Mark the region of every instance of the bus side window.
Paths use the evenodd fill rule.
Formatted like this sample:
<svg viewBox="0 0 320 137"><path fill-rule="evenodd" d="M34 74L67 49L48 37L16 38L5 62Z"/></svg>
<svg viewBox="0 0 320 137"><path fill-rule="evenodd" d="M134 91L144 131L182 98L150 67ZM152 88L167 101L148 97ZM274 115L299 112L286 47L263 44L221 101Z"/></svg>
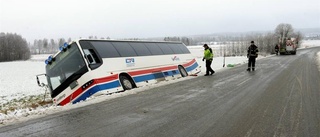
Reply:
<svg viewBox="0 0 320 137"><path fill-rule="evenodd" d="M164 55L164 54L160 48L156 43L145 43L146 47L148 48L152 55Z"/></svg>
<svg viewBox="0 0 320 137"><path fill-rule="evenodd" d="M131 42L128 44L130 44L137 54L139 56L148 56L152 55L148 48L145 46L146 45L140 42Z"/></svg>
<svg viewBox="0 0 320 137"><path fill-rule="evenodd" d="M91 64L96 64L96 61L94 59L92 54L89 49L83 49L83 50L85 54L85 56L86 58L90 65Z"/></svg>
<svg viewBox="0 0 320 137"><path fill-rule="evenodd" d="M186 46L182 44L177 44L184 54L186 54L190 53L190 52Z"/></svg>
<svg viewBox="0 0 320 137"><path fill-rule="evenodd" d="M95 53L93 49L83 49L83 50L85 54L85 56L89 63L90 68L93 69L98 68L96 67L100 66L101 62L98 58L97 54Z"/></svg>
<svg viewBox="0 0 320 137"><path fill-rule="evenodd" d="M137 56L137 53L135 51L128 42L111 42L114 47L119 53L121 57L126 57Z"/></svg>
<svg viewBox="0 0 320 137"><path fill-rule="evenodd" d="M174 44L170 43L171 44L168 44L171 49L172 49L175 54L183 54L183 51L180 49L178 44Z"/></svg>
<svg viewBox="0 0 320 137"><path fill-rule="evenodd" d="M93 59L91 54L90 54L86 55L86 56L89 62L89 64L95 64L94 60Z"/></svg>
<svg viewBox="0 0 320 137"><path fill-rule="evenodd" d="M172 50L167 44L163 43L157 43L157 44L161 50L162 50L164 54L168 55L169 54L174 54L174 52Z"/></svg>

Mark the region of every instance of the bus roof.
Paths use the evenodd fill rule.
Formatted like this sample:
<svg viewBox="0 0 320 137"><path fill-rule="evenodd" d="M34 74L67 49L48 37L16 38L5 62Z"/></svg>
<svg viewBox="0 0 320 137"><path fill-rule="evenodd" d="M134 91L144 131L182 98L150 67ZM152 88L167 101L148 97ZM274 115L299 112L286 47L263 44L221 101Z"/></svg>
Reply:
<svg viewBox="0 0 320 137"><path fill-rule="evenodd" d="M142 43L140 42L145 43L168 43L179 44L183 44L182 42L178 41L159 41L143 40L118 40L102 39L78 39L74 40L66 44L70 45L77 42L82 41L99 41L114 42L131 42ZM52 56L54 58L59 54L61 53L61 50L52 55L49 56Z"/></svg>
<svg viewBox="0 0 320 137"><path fill-rule="evenodd" d="M102 39L78 39L72 42L68 44L70 44L74 42L78 42L83 40L88 41L102 41L117 42L135 42L140 43L138 42L151 43L172 43L179 44L177 43L181 44L183 42L177 41L160 41L144 40L118 40Z"/></svg>

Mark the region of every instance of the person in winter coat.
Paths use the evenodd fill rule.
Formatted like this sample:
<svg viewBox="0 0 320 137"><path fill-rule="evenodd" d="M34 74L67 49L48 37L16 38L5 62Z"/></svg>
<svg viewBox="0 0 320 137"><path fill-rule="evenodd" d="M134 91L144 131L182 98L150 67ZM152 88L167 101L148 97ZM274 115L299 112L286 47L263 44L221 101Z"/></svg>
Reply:
<svg viewBox="0 0 320 137"><path fill-rule="evenodd" d="M279 49L278 43L277 45L276 43L275 49L276 55L278 55Z"/></svg>
<svg viewBox="0 0 320 137"><path fill-rule="evenodd" d="M249 60L248 63L248 67L247 71L255 71L255 65L256 59L258 56L258 51L259 53L258 48L254 43L254 41L251 41L251 45L249 47L247 51L247 56Z"/></svg>
<svg viewBox="0 0 320 137"><path fill-rule="evenodd" d="M212 62L213 58L213 53L211 48L208 48L210 47L206 44L203 45L204 49L204 56L202 60L203 62L205 59L206 63L205 61L206 65L206 74L203 76L208 76L210 71L210 75L213 75L215 72L211 67Z"/></svg>

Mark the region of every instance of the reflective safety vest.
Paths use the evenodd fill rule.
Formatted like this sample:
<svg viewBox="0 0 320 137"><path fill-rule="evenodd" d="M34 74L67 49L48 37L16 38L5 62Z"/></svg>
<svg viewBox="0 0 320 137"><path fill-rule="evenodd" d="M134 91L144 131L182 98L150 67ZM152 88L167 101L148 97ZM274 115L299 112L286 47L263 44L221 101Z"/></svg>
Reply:
<svg viewBox="0 0 320 137"><path fill-rule="evenodd" d="M252 57L257 57L258 54L257 53L259 52L257 46L253 45L250 45L248 49L248 53L247 56Z"/></svg>
<svg viewBox="0 0 320 137"><path fill-rule="evenodd" d="M213 55L212 50L211 48L207 48L209 49L205 49L204 52L204 58L207 60L213 59Z"/></svg>

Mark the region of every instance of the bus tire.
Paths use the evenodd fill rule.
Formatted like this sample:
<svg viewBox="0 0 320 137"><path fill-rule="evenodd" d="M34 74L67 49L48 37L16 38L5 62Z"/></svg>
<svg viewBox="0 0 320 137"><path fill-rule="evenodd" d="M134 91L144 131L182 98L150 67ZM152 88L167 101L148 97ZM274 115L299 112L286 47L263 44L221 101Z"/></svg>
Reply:
<svg viewBox="0 0 320 137"><path fill-rule="evenodd" d="M180 65L179 64L178 69L182 77L184 77L188 76L188 74L184 67Z"/></svg>
<svg viewBox="0 0 320 137"><path fill-rule="evenodd" d="M134 84L133 83L128 77L124 76L120 76L119 78L122 86L124 90L129 90L134 88Z"/></svg>

